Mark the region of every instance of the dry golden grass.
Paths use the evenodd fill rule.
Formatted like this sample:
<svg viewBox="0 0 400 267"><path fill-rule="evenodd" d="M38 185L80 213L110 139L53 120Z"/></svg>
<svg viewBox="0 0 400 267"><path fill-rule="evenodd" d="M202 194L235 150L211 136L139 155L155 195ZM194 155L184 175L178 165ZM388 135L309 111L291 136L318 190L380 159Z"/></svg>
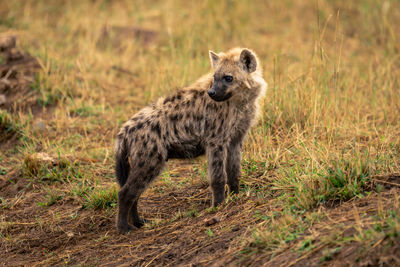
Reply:
<svg viewBox="0 0 400 267"><path fill-rule="evenodd" d="M383 237L377 233L397 233L393 247L398 246L399 222L398 191L383 186L399 187L400 181L386 177L400 177L400 2L395 0L325 1L109 1L99 1L4 1L0 3L0 35L18 35L18 48L36 57L42 69L30 87L38 107L29 112L15 108L0 113L0 130L11 129L0 140L9 139L10 133L19 135L7 143L3 142L0 153L2 185L1 235L4 252L17 265L26 263L22 248L40 265L71 263L95 264L102 251L123 251L125 245L138 260L122 258L117 261L141 264L176 264L179 257L205 265L225 256L222 262L279 264L269 261L272 255L290 255L284 264L297 264L318 255L327 261L338 253L326 250L326 246L375 247L393 237ZM207 50L223 51L235 46L248 47L256 51L263 65L265 78L269 85L260 122L248 136L243 153L243 180L239 198L233 197L218 211L207 210L208 202L204 157L186 164L180 161L173 162L145 195L144 214L154 220L145 231L136 234L145 241L135 240L144 246L154 247L154 251L146 251L113 232L116 190L113 169L113 140L119 126L135 112L157 98L189 84L210 70ZM326 207L338 207L338 217L356 213L339 205L360 202L377 203L383 189L383 203L398 203L380 209L378 203L369 215L358 220L357 224L374 221L383 229L367 236L368 224L355 228L351 242L325 234L339 232L350 227L352 221L347 221L337 227L328 218L331 211ZM60 238L58 247L30 244L39 250L23 248L27 239L21 233L30 229L46 242L52 242L44 235L51 233L81 231L86 238ZM177 236L185 234L184 230L195 231L202 241L188 246L172 260L168 260L168 248L153 241L163 235L167 245ZM215 248L219 253L203 252L204 258L195 258L194 254L219 240L229 243L227 248ZM214 213L224 219L221 223L206 229L201 221ZM31 160L39 151L55 159L56 163ZM38 214L35 220L25 207L31 207ZM78 249L88 249L89 256L85 258ZM235 223L241 227L239 232L230 232ZM107 231L102 231L98 222L105 223ZM64 247L68 247L68 254L59 252ZM51 214L49 225L42 223ZM312 232L307 232L312 225L318 225ZM327 223L328 227L318 227L319 223ZM100 232L88 235L92 228ZM292 255L290 249L295 248L298 254ZM106 262L116 261L110 255ZM159 207L172 204L171 209ZM57 215L64 208L65 214Z"/></svg>

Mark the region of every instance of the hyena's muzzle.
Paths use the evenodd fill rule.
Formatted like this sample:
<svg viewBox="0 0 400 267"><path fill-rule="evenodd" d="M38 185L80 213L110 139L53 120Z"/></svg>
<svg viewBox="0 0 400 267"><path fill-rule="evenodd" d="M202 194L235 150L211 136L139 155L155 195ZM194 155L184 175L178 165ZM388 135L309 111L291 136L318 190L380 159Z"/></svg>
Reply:
<svg viewBox="0 0 400 267"><path fill-rule="evenodd" d="M214 81L212 87L209 89L208 94L213 100L219 102L227 100L232 96L232 93L231 92L227 92L228 90L229 84L228 86L224 80L225 79L220 79L214 78Z"/></svg>

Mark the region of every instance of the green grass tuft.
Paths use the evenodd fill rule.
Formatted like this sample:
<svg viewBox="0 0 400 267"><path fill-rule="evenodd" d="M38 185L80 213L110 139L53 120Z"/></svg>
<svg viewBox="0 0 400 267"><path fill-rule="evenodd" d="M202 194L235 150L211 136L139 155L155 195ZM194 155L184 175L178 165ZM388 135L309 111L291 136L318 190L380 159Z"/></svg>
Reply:
<svg viewBox="0 0 400 267"><path fill-rule="evenodd" d="M85 198L85 201L84 206L93 209L104 209L115 208L117 204L117 191L116 187L113 187L109 189L102 189L94 190L88 194Z"/></svg>

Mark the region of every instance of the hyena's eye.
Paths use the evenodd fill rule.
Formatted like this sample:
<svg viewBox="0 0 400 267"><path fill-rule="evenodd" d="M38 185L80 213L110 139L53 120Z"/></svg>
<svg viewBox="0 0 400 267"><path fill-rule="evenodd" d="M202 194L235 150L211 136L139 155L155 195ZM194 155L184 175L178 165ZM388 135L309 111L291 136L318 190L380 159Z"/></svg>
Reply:
<svg viewBox="0 0 400 267"><path fill-rule="evenodd" d="M229 75L224 75L226 76L223 76L224 81L225 81L229 83L233 81L233 77Z"/></svg>

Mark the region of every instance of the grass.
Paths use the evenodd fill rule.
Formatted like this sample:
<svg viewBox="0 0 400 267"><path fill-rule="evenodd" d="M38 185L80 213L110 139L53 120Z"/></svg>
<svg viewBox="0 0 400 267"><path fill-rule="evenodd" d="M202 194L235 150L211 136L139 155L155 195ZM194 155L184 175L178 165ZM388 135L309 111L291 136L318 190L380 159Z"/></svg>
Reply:
<svg viewBox="0 0 400 267"><path fill-rule="evenodd" d="M34 181L43 182L47 182L51 183L56 182L66 182L70 181L74 179L77 180L82 178L82 174L80 172L78 163L69 161L67 158L53 158L45 154L39 154L27 155L24 161L22 168L23 175Z"/></svg>
<svg viewBox="0 0 400 267"><path fill-rule="evenodd" d="M4 141L8 139L14 135L18 135L19 138L21 134L22 136L22 127L16 117L9 113L5 110L1 110L0 113L0 129L1 133L0 137L0 141Z"/></svg>
<svg viewBox="0 0 400 267"><path fill-rule="evenodd" d="M100 209L115 208L117 204L117 189L118 188L114 187L110 189L102 189L93 191L90 193L85 197L86 201L85 206L86 207L94 209Z"/></svg>
<svg viewBox="0 0 400 267"><path fill-rule="evenodd" d="M18 48L36 57L42 68L29 87L41 111L0 110L0 145L17 136L18 141L0 152L0 177L12 181L4 191L18 189L16 195L1 197L1 210L17 212L21 204L34 206L42 212L51 212L65 205L84 208L93 227L92 215L107 220L106 225L114 225L118 190L113 171L113 141L120 126L133 114L152 101L192 82L210 70L207 50L222 51L235 46L249 47L258 53L269 86L258 124L250 132L243 147L242 176L239 196L230 196L222 208L208 209L207 180L207 166L204 158L195 161L192 169L173 161L144 198L148 206L139 211L155 218L146 231L163 231L171 225L178 225L178 230L169 229L165 237L193 223L199 237L215 240L223 236L224 227L205 228L201 221L211 213L230 214L225 207L241 207L232 224L248 221L246 230L229 239L231 258L238 253L245 263L259 260L259 255L279 259L279 253L304 255L320 248L319 262L334 261L350 244L365 249L374 249L380 244L395 244L399 233L398 208L384 207L360 219L361 226L344 239L338 233L347 229L347 223L334 225L326 221L331 209L339 209L345 204L373 200L378 194L394 201L395 197L386 195L388 184L374 184L374 179L400 173L400 75L400 52L398 28L400 21L400 4L396 0L328 1L208 1L192 2L174 0L153 2L141 1L76 1L53 4L43 1L24 2L11 0L0 6L0 31L18 35ZM154 33L153 37L134 36L118 29L131 26ZM17 223L7 219L4 225L18 242ZM17 179L27 180L33 186L17 189ZM152 255L144 261L156 263L167 254ZM102 232L97 243L109 244L108 232ZM327 222L331 228L318 228L313 236L308 230ZM74 251L63 258L74 265ZM38 153L48 154L52 160L40 160ZM69 226L70 214L59 219ZM162 203L166 200L171 210L164 211ZM57 259L53 254L47 253L46 259ZM38 130L37 123L43 123L43 129ZM350 208L342 214L354 214Z"/></svg>
<svg viewBox="0 0 400 267"><path fill-rule="evenodd" d="M59 194L60 193L55 190L47 189L47 193L45 196L45 200L37 203L39 207L47 207L51 206L63 198L63 196Z"/></svg>

